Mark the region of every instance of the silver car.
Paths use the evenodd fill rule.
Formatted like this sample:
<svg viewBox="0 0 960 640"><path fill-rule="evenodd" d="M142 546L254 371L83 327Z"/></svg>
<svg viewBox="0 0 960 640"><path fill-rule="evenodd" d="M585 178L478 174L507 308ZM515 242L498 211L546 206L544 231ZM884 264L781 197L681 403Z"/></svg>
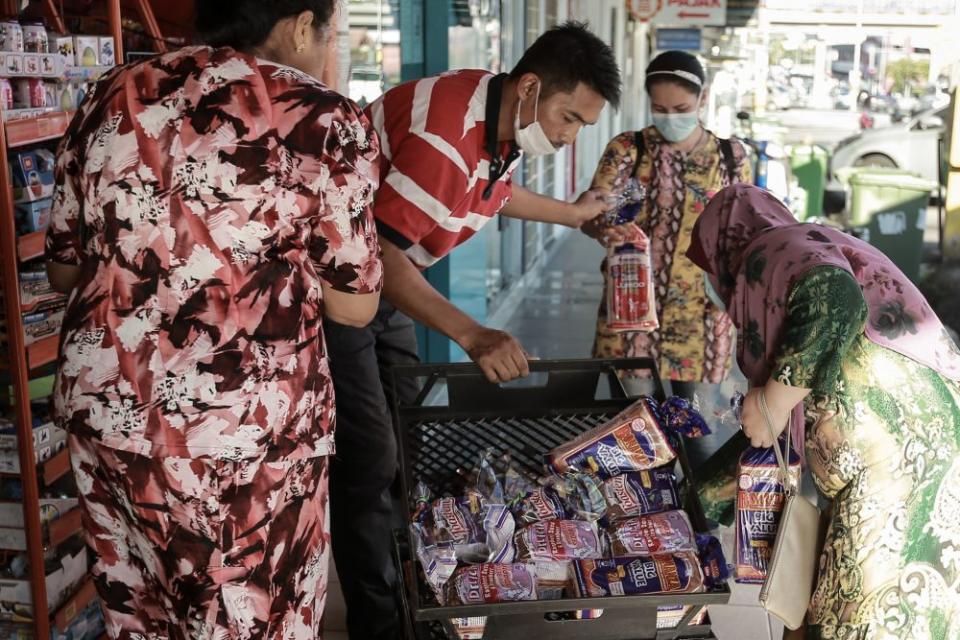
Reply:
<svg viewBox="0 0 960 640"><path fill-rule="evenodd" d="M865 130L840 142L833 152L830 164L831 173L835 175L838 169L854 166L875 166L904 169L932 181L939 182L938 145L945 129L945 122L949 112L948 107L924 112L900 122L885 127Z"/></svg>

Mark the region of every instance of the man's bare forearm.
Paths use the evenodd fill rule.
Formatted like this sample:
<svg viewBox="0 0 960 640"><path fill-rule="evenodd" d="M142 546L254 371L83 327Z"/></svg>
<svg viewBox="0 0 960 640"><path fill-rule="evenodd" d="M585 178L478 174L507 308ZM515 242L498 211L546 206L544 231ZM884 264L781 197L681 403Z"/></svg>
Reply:
<svg viewBox="0 0 960 640"><path fill-rule="evenodd" d="M422 273L396 245L381 237L380 242L382 247L385 278L384 282L383 297L395 307L418 322L462 344L468 334L477 328L477 323L443 296L430 284Z"/></svg>

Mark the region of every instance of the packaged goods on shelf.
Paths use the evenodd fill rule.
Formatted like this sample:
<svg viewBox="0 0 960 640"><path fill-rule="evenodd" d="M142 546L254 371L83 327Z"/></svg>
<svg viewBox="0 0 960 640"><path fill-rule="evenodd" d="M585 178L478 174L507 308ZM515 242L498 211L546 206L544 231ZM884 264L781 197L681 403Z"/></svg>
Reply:
<svg viewBox="0 0 960 640"><path fill-rule="evenodd" d="M21 29L23 36L23 50L28 53L48 53L48 40L47 31L42 22L29 22L21 24Z"/></svg>
<svg viewBox="0 0 960 640"><path fill-rule="evenodd" d="M78 35L74 37L74 47L77 66L97 66L99 63L100 42L98 36L88 36Z"/></svg>
<svg viewBox="0 0 960 640"><path fill-rule="evenodd" d="M99 37L99 65L104 66L113 66L115 63L115 43L113 37Z"/></svg>
<svg viewBox="0 0 960 640"><path fill-rule="evenodd" d="M75 42L73 36L65 35L61 35L56 37L55 41L51 42L51 52L56 53L64 57L66 64L72 66L78 66L75 51Z"/></svg>
<svg viewBox="0 0 960 640"><path fill-rule="evenodd" d="M7 19L0 23L0 51L9 52L24 52L24 37L22 28L17 20Z"/></svg>
<svg viewBox="0 0 960 640"><path fill-rule="evenodd" d="M89 559L85 544L75 539L54 549L54 553L45 561L45 577L48 608L52 611L57 610L83 581L88 577ZM24 605L32 605L32 600L29 579L0 578L0 601Z"/></svg>
<svg viewBox="0 0 960 640"><path fill-rule="evenodd" d="M9 159L13 186L13 196L16 203L40 200L51 197L54 189L54 170L55 158L54 153L46 149L38 149L29 151L23 151L11 154Z"/></svg>
<svg viewBox="0 0 960 640"><path fill-rule="evenodd" d="M45 271L21 271L19 275L20 298L21 310L31 312L54 306L61 302L65 301L65 297L52 289L49 279ZM0 301L4 297L0 295Z"/></svg>
<svg viewBox="0 0 960 640"><path fill-rule="evenodd" d="M24 331L24 345L28 346L42 339L58 333L62 324L65 306L58 306L58 307L43 311L24 315L23 319Z"/></svg>
<svg viewBox="0 0 960 640"><path fill-rule="evenodd" d="M66 630L62 631L56 628L51 630L51 640L95 640L101 637L105 631L105 624L100 606L98 601L94 601L70 623Z"/></svg>
<svg viewBox="0 0 960 640"><path fill-rule="evenodd" d="M78 507L79 502L77 497L67 498L41 498L39 502L39 509L42 524L47 524L57 519ZM0 527L12 529L21 529L25 526L23 516L23 505L19 502L0 502Z"/></svg>
<svg viewBox="0 0 960 640"><path fill-rule="evenodd" d="M49 224L52 204L52 199L49 198L31 202L25 202L15 205L15 216L17 231L19 235L24 235L45 230Z"/></svg>
<svg viewBox="0 0 960 640"><path fill-rule="evenodd" d="M66 431L57 427L50 421L33 429L33 434L35 461L39 463L46 461L67 447L67 435ZM0 431L0 473L20 474L21 469L17 447L18 443L15 429L6 428ZM0 515L0 527L7 526L15 526L5 524L1 513Z"/></svg>

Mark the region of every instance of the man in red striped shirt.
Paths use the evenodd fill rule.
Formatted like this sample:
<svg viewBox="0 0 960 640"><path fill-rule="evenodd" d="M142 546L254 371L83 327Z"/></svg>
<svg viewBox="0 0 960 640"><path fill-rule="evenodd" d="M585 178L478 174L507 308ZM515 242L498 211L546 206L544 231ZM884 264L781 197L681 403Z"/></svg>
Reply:
<svg viewBox="0 0 960 640"><path fill-rule="evenodd" d="M577 228L606 210L606 191L586 191L573 204L536 194L512 183L512 175L522 155L546 155L573 143L582 126L595 123L607 102L617 107L621 90L620 74L612 50L580 23L568 23L547 31L530 47L510 74L497 75L479 70L458 70L394 87L366 109L381 139L381 186L373 206L383 253L384 287L381 306L375 320L364 330L328 323L325 329L337 399L336 455L331 465L331 507L333 550L347 604L349 637L363 640L396 637L398 628L394 595L397 583L390 553L389 531L393 528L390 488L396 473L397 449L387 397L389 383L381 378L392 365L415 362L417 350L412 319L455 340L494 383L528 375L527 356L520 344L509 334L483 326L448 301L428 283L422 272L470 237L497 214ZM416 389L397 389L409 403Z"/></svg>

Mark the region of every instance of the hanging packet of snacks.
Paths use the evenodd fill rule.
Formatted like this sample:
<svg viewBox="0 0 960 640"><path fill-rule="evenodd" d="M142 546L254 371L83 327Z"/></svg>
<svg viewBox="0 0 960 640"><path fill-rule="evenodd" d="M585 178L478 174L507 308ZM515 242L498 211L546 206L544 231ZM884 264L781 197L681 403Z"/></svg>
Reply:
<svg viewBox="0 0 960 640"><path fill-rule="evenodd" d="M653 331L659 327L656 310L651 257L648 239L638 227L632 225L628 227L630 236L625 243L608 246L607 265L607 324L609 329L615 331ZM616 226L632 223L642 208L647 190L635 179L630 179L622 193L611 198L612 210L606 214L605 222L609 225Z"/></svg>

